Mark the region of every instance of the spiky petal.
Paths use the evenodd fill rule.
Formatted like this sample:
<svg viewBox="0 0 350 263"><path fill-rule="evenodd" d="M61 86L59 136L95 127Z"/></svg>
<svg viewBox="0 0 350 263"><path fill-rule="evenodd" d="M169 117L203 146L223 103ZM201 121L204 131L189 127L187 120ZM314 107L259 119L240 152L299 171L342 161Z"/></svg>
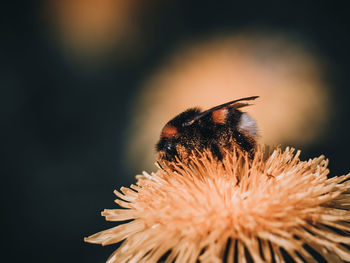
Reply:
<svg viewBox="0 0 350 263"><path fill-rule="evenodd" d="M157 262L161 260L168 262L244 262L251 259L255 262L271 262L273 257L276 262L287 262L291 257L297 262L315 262L315 258L322 258L329 262L337 262L350 261L350 251L346 248L350 243L350 207L349 174L345 176L328 178L327 160L322 156L308 161L301 161L298 156L300 152L294 153L294 149L276 149L265 159L265 151L258 148L253 160L235 151L227 153L222 162L218 162L209 151L193 158L190 166L179 165L166 166L151 175L145 173L137 178L137 183L129 188L122 187L120 192L114 191L118 198L116 202L124 209L106 209L101 213L109 221L133 220L85 238L86 242L108 245L124 241L120 247L111 255L107 262Z"/></svg>

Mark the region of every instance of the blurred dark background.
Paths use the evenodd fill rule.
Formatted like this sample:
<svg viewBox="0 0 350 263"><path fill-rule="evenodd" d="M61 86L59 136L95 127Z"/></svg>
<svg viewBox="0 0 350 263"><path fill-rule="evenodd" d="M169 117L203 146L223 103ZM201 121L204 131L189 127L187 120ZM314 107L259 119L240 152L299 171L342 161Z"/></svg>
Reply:
<svg viewBox="0 0 350 263"><path fill-rule="evenodd" d="M166 57L175 47L194 39L201 39L216 33L241 31L250 27L273 30L298 36L302 41L313 47L327 64L326 70L330 96L332 100L332 114L327 123L328 130L318 141L302 146L303 159L324 154L330 159L330 168L333 175L340 175L349 172L348 158L349 136L349 87L350 81L348 8L324 1L187 1L79 0L51 1L23 2L8 1L2 4L2 19L0 95L3 166L2 200L4 205L2 215L2 230L4 257L13 262L104 262L116 246L103 247L84 243L83 237L115 225L104 220L99 213L105 208L115 208L113 190L134 183L135 168L125 163L124 153L129 139L128 130L136 106L135 101L143 87L142 83L161 65Z"/></svg>

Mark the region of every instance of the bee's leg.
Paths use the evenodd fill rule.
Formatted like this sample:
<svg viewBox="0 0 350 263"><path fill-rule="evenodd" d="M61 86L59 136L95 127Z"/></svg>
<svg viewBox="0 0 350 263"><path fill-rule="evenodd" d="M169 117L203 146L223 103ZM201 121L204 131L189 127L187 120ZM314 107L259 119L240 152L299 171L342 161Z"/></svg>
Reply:
<svg viewBox="0 0 350 263"><path fill-rule="evenodd" d="M165 170L164 169L162 166L159 161L156 161L157 164L161 170Z"/></svg>
<svg viewBox="0 0 350 263"><path fill-rule="evenodd" d="M223 158L222 154L220 150L220 149L216 143L212 143L210 146L210 149L213 155L213 156L217 157L220 162Z"/></svg>

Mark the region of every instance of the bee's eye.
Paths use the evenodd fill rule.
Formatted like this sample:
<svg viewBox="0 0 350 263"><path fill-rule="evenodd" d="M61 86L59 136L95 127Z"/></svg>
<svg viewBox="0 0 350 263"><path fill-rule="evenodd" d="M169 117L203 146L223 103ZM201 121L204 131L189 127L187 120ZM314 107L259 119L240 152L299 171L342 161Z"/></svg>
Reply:
<svg viewBox="0 0 350 263"><path fill-rule="evenodd" d="M168 144L165 145L165 150L167 153L168 154L172 155L176 155L177 153L176 149L173 144L168 143Z"/></svg>

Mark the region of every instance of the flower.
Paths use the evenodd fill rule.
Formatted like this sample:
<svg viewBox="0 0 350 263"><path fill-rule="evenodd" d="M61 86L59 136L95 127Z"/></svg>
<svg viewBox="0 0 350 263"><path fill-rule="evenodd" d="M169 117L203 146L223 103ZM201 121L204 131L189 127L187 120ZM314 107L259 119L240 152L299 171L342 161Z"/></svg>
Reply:
<svg viewBox="0 0 350 263"><path fill-rule="evenodd" d="M350 261L350 236L350 207L349 174L344 176L328 178L327 160L322 156L304 162L299 159L300 152L288 147L283 152L279 147L269 154L259 147L252 160L235 150L226 153L222 162L215 159L210 152L205 152L191 158L191 165L172 164L171 168L162 162L162 168L150 175L144 172L142 176L137 176L137 183L129 188L122 187L121 192L115 191L118 198L116 202L124 209L106 209L101 213L109 221L130 221L86 238L86 242L108 245L124 241L120 247L111 255L107 262L158 262L162 260L166 262L224 262L290 262L291 258L296 262L315 262L314 258L331 262Z"/></svg>

